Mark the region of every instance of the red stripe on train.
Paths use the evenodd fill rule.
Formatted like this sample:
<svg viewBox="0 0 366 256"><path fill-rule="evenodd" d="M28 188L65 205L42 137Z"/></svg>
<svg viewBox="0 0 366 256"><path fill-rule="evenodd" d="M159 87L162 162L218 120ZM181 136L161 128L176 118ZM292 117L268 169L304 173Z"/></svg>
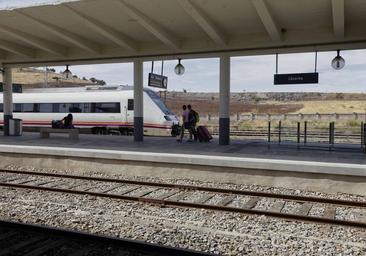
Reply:
<svg viewBox="0 0 366 256"><path fill-rule="evenodd" d="M107 122L75 122L74 125L77 126L117 126L115 127L124 126L133 127L133 123L125 123L115 122L111 123ZM49 126L51 125L49 121L23 121L23 125L45 125ZM150 124L146 123L148 124L144 124L144 127L149 128L168 129L172 128L171 127L171 126L158 125L154 124ZM0 124L3 124L3 121L0 121Z"/></svg>

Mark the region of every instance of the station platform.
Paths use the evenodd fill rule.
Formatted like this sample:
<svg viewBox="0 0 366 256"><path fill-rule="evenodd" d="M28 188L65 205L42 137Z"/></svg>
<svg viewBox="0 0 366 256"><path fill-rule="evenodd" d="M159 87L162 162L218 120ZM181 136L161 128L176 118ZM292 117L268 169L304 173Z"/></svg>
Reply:
<svg viewBox="0 0 366 256"><path fill-rule="evenodd" d="M212 181L301 188L319 191L353 193L366 195L366 156L359 146L338 145L330 149L328 145L310 144L306 146L292 143L275 143L269 144L262 141L254 141L232 140L231 145L225 146L218 145L218 139L214 138L211 143L178 142L172 137L145 137L143 142L135 143L132 136L97 135L80 134L79 140L75 141L70 140L66 134L53 134L47 139L40 139L39 133L25 133L19 137L8 137L0 136L1 168L9 165L34 166L32 167L88 171L115 172L133 176L145 176L167 178L185 178Z"/></svg>

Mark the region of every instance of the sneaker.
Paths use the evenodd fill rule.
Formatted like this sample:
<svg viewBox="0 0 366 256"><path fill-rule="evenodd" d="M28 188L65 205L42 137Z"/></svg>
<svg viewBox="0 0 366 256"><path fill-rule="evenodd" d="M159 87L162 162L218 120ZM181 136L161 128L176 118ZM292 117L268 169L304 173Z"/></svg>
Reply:
<svg viewBox="0 0 366 256"><path fill-rule="evenodd" d="M187 142L194 142L192 141L194 140L191 139L187 140Z"/></svg>

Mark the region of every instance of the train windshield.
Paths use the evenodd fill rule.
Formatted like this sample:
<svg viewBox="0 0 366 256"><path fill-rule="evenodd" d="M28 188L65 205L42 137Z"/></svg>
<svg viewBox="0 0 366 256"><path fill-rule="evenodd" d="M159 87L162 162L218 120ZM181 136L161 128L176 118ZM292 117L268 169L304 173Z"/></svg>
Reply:
<svg viewBox="0 0 366 256"><path fill-rule="evenodd" d="M163 112L166 115L174 115L168 108L158 95L157 93L151 90L146 90L146 92L155 103Z"/></svg>

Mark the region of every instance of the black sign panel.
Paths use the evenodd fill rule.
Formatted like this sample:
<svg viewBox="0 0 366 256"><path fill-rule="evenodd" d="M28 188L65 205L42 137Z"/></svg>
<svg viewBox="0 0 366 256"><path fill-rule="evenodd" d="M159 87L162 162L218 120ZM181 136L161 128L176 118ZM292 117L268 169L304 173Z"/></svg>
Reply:
<svg viewBox="0 0 366 256"><path fill-rule="evenodd" d="M149 73L148 86L153 87L161 88L163 89L167 89L167 87L168 77L152 73Z"/></svg>
<svg viewBox="0 0 366 256"><path fill-rule="evenodd" d="M274 77L274 83L275 85L286 84L301 84L318 83L319 81L319 73L317 72L313 72L315 73L302 73L282 74L275 74Z"/></svg>

